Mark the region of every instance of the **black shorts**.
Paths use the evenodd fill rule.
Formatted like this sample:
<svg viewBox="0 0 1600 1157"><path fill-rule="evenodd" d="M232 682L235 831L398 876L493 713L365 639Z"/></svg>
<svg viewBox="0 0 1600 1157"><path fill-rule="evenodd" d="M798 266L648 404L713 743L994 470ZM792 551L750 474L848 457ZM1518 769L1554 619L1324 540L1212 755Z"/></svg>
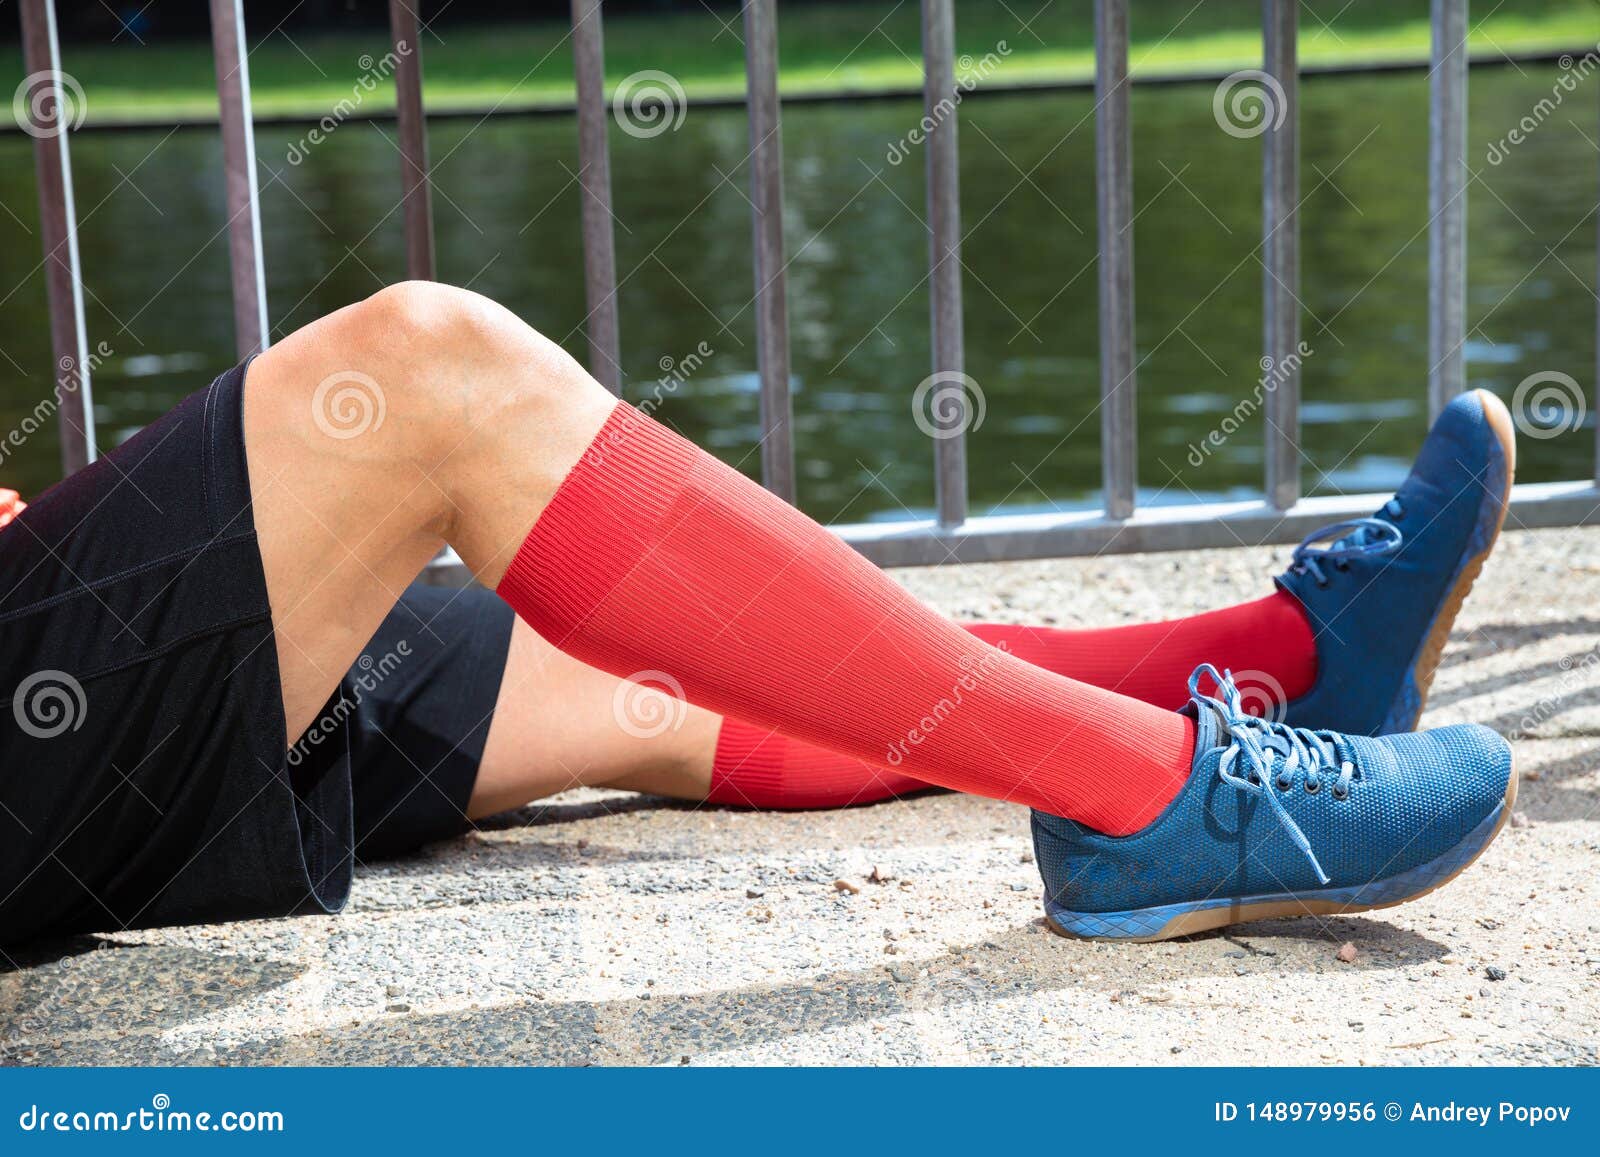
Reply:
<svg viewBox="0 0 1600 1157"><path fill-rule="evenodd" d="M254 530L242 427L243 367L233 369L96 463L43 494L0 535L0 944L59 933L337 911L347 899L355 862L460 832L504 667L513 613L491 592L414 587L403 597L313 727L288 748L269 602Z"/></svg>

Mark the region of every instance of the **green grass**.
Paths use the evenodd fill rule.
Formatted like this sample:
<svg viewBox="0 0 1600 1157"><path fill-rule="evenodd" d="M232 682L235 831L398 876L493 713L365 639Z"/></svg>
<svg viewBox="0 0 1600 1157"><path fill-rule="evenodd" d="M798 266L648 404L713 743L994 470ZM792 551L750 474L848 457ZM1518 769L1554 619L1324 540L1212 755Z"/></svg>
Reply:
<svg viewBox="0 0 1600 1157"><path fill-rule="evenodd" d="M786 93L884 90L920 84L918 0L863 0L859 3L783 8L780 29L781 88ZM572 100L571 46L564 23L531 23L493 27L451 24L447 13L423 38L427 103L433 109L496 105L510 109ZM125 34L115 43L64 44L63 65L86 88L90 122L215 115L215 95L209 43L153 39L141 46ZM1053 0L1034 18L1043 0L963 0L958 6L958 51L975 62L994 52L1000 61L982 81L988 84L1089 78L1093 71L1092 5L1086 0ZM606 24L607 72L611 85L640 69L659 69L674 75L691 98L737 94L744 90L742 32L734 10L718 10L728 26L702 7L672 15L616 17ZM1261 62L1258 0L1139 0L1133 7L1132 68L1136 76L1244 68ZM257 113L322 115L357 92L366 57L381 59L389 47L382 32L287 36L257 28L250 64ZM1335 4L1301 5L1300 56L1307 65L1426 59L1430 47L1426 0L1355 0L1325 27L1312 12L1339 9ZM1505 0L1475 5L1471 50L1482 55L1592 48L1600 37L1600 7L1592 0ZM360 97L363 110L392 107L392 86L385 81ZM24 73L15 44L0 49L0 79Z"/></svg>

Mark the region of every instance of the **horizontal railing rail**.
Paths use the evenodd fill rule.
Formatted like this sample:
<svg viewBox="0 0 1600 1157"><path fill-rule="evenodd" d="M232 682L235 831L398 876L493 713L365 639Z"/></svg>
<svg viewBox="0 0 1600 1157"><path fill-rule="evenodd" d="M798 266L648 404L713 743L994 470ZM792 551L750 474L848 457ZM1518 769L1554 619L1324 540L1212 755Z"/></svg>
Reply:
<svg viewBox="0 0 1600 1157"><path fill-rule="evenodd" d="M835 526L840 535L873 561L891 566L1251 545L1292 541L1324 523L1371 512L1387 495L1302 496L1300 433L1299 114L1297 0L1263 0L1263 77L1279 101L1262 139L1263 362L1283 367L1266 402L1261 500L1138 507L1137 356L1134 317L1132 154L1128 59L1129 0L1094 0L1102 509L1034 515L970 515L965 430L939 430L932 441L936 510L932 518ZM751 0L743 6L763 484L790 502L796 498L783 214L782 147L776 0ZM1429 200L1428 405L1434 415L1465 386L1468 0L1431 0ZM932 379L960 383L964 374L958 112L954 0L921 0ZM619 395L623 386L602 20L602 0L571 0L589 371ZM69 147L73 126L48 121L33 131L64 472L93 460L95 439ZM236 347L245 357L270 341L243 0L210 0L226 185ZM391 0L407 274L417 279L436 276L417 0ZM1514 487L1509 524L1532 527L1600 523L1600 428L1594 478ZM61 60L53 0L20 0L25 66L56 85L56 100L35 102L44 119L63 115ZM465 581L460 563L447 551L431 569L436 581Z"/></svg>

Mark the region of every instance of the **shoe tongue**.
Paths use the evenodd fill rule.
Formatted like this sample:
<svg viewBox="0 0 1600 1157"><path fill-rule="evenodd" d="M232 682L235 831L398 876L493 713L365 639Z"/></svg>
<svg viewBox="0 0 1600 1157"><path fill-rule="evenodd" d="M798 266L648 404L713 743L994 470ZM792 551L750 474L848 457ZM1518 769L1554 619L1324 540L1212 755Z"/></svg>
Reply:
<svg viewBox="0 0 1600 1157"><path fill-rule="evenodd" d="M1226 746L1233 741L1221 714L1213 704L1202 698L1194 698L1186 710L1196 718L1197 728L1194 760L1197 765L1207 753Z"/></svg>

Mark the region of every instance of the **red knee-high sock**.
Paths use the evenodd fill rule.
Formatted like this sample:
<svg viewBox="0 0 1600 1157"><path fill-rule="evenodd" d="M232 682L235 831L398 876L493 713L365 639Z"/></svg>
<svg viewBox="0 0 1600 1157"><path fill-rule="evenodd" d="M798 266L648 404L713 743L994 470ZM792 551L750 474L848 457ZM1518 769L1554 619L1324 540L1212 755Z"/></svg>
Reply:
<svg viewBox="0 0 1600 1157"><path fill-rule="evenodd" d="M1269 596L1239 605L1175 620L1098 629L1063 630L1044 627L974 624L966 629L1032 664L1175 711L1189 700L1187 678L1203 661L1233 671L1248 706L1282 705L1310 690L1317 672L1314 636L1303 609L1294 597L1278 589Z"/></svg>
<svg viewBox="0 0 1600 1157"><path fill-rule="evenodd" d="M853 804L873 802L927 789L929 784L880 765L876 765L728 717L719 728L708 802L764 809L811 809L847 807Z"/></svg>
<svg viewBox="0 0 1600 1157"><path fill-rule="evenodd" d="M625 678L646 671L676 679L691 702L938 785L1035 806L1117 835L1135 831L1155 817L1188 777L1193 749L1194 725L1181 715L1044 671L990 646L928 609L829 532L734 471L628 406L619 404L545 509L503 576L498 591L545 639L583 661Z"/></svg>
<svg viewBox="0 0 1600 1157"><path fill-rule="evenodd" d="M1234 671L1248 706L1263 709L1295 699L1309 690L1316 676L1315 640L1300 603L1284 591L1238 606L1166 622L1083 630L992 624L967 624L967 631L1036 666L1173 710L1188 701L1187 676L1203 661ZM870 802L910 793L928 785L909 777L796 740L732 717L721 724L708 797L713 803L768 808L823 808Z"/></svg>

